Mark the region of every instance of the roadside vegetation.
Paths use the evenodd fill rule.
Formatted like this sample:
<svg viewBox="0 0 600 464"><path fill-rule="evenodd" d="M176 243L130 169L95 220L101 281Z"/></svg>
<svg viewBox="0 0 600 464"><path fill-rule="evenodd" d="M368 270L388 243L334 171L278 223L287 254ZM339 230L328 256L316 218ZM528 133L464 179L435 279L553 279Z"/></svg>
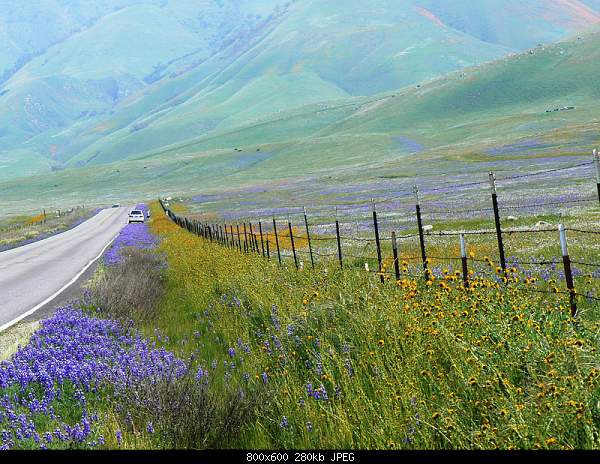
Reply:
<svg viewBox="0 0 600 464"><path fill-rule="evenodd" d="M382 285L378 276L357 268L339 271L334 263L298 271L251 254L243 254L203 240L177 227L153 204L151 225L127 225L82 301L46 319L27 345L0 366L0 434L0 447L9 448L319 448L413 449L496 448L590 449L599 447L600 409L597 308L589 307L573 320L564 296L526 291L532 282L515 269L504 286L496 278L474 275L468 288L451 268L426 281L422 276L412 277L407 267L400 282L389 279Z"/></svg>
<svg viewBox="0 0 600 464"><path fill-rule="evenodd" d="M0 252L4 251L38 241L60 233L77 226L97 213L100 209L78 208L70 210L62 211L60 217L56 211L27 216L16 216L2 219L0 222Z"/></svg>

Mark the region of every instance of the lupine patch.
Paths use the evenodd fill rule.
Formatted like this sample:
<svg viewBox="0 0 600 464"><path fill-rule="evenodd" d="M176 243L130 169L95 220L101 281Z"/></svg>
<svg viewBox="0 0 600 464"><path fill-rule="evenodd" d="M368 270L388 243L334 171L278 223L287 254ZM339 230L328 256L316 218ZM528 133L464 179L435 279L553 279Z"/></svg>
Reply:
<svg viewBox="0 0 600 464"><path fill-rule="evenodd" d="M157 242L157 238L151 234L147 223L133 223L125 226L121 231L104 257L104 262L108 265L114 265L122 262L123 258L122 253L124 248L131 247L135 247L141 249L151 249L155 247ZM141 210L146 217L148 209L147 206L143 204L138 204L135 209Z"/></svg>
<svg viewBox="0 0 600 464"><path fill-rule="evenodd" d="M114 321L93 318L74 306L67 306L59 309L52 317L41 322L41 327L32 337L27 345L19 350L11 359L0 364L0 443L1 449L20 448L41 448L92 447L100 445L104 440L97 432L100 417L90 407L98 393L112 391L116 399L121 391L138 382L150 380L155 381L163 380L169 376L183 376L187 371L186 364L175 357L173 353L160 349L129 326ZM119 442L123 435L119 432Z"/></svg>

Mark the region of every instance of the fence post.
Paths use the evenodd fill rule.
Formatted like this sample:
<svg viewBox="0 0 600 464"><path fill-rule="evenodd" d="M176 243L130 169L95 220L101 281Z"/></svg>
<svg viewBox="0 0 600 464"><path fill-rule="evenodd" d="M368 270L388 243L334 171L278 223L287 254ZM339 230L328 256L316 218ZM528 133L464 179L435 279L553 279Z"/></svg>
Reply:
<svg viewBox="0 0 600 464"><path fill-rule="evenodd" d="M240 223L236 224L237 229L238 243L238 247L240 252L242 252L241 236L239 224Z"/></svg>
<svg viewBox="0 0 600 464"><path fill-rule="evenodd" d="M462 267L463 277L464 287L468 287L469 283L468 264L466 246L465 235L461 233L460 238L461 253Z"/></svg>
<svg viewBox="0 0 600 464"><path fill-rule="evenodd" d="M372 211L374 227L375 237L377 250L378 262L381 283L384 283L385 281L383 273L383 265L381 247L379 232L378 222L375 202L372 198L372 207L373 211Z"/></svg>
<svg viewBox="0 0 600 464"><path fill-rule="evenodd" d="M263 233L262 228L262 223L263 222L259 221L259 230L261 242L262 257L263 256L264 258L265 254L265 250Z"/></svg>
<svg viewBox="0 0 600 464"><path fill-rule="evenodd" d="M600 152L598 149L594 149L593 152L594 156L594 160L596 168L597 184L598 198L600 203Z"/></svg>
<svg viewBox="0 0 600 464"><path fill-rule="evenodd" d="M425 274L426 280L429 280L427 259L425 241L422 219L420 201L419 192L419 188L415 185L413 190L415 195L416 205L416 211L418 230L423 267Z"/></svg>
<svg viewBox="0 0 600 464"><path fill-rule="evenodd" d="M273 221L274 231L276 243L278 258L280 266L282 263L278 236L277 229L276 221L275 217L273 217Z"/></svg>
<svg viewBox="0 0 600 464"><path fill-rule="evenodd" d="M398 281L400 280L400 276L399 257L398 251L397 240L395 231L392 231L392 247L393 251L394 267L396 279Z"/></svg>
<svg viewBox="0 0 600 464"><path fill-rule="evenodd" d="M268 238L268 234L267 232L266 249L267 258L270 262L270 246Z"/></svg>
<svg viewBox="0 0 600 464"><path fill-rule="evenodd" d="M219 226L220 230L221 244L226 247L227 247L227 242L226 240L227 238L223 231L223 226L221 225Z"/></svg>
<svg viewBox="0 0 600 464"><path fill-rule="evenodd" d="M43 222L46 223L47 219L46 215L46 211L44 208L43 213ZM599 193L600 191L600 183L599 185Z"/></svg>
<svg viewBox="0 0 600 464"><path fill-rule="evenodd" d="M306 207L303 207L305 225L306 229L307 238L309 249L310 256L311 260L311 265L314 270L315 266L313 254L312 245L309 228L308 222L307 215Z"/></svg>
<svg viewBox="0 0 600 464"><path fill-rule="evenodd" d="M341 270L342 268L343 270L343 261L342 250L340 233L340 229L338 217L338 210L336 206L336 232L337 240L338 252L338 256Z"/></svg>
<svg viewBox="0 0 600 464"><path fill-rule="evenodd" d="M496 231L497 235L500 260L501 267L505 278L506 276L506 263L503 240L502 236L501 223L498 202L496 184L496 177L494 173L490 171L489 175L492 198L493 207L495 220Z"/></svg>
<svg viewBox="0 0 600 464"><path fill-rule="evenodd" d="M566 232L564 225L560 223L559 228L561 246L563 258L564 269L567 286L569 293L569 298L571 311L571 315L573 318L576 317L577 313L576 294L574 284L570 257L568 251Z"/></svg>
<svg viewBox="0 0 600 464"><path fill-rule="evenodd" d="M253 238L254 236L252 224L253 223L249 222L249 227L250 239L251 247L250 247L252 252L256 251L255 249L254 238Z"/></svg>
<svg viewBox="0 0 600 464"><path fill-rule="evenodd" d="M259 247L257 235L255 234L253 234L253 237L255 246L255 250L259 256L260 254L261 256L261 251Z"/></svg>
<svg viewBox="0 0 600 464"><path fill-rule="evenodd" d="M288 225L291 243L295 265L297 270L299 268L297 259L295 246L293 232L290 218L288 217Z"/></svg>
<svg viewBox="0 0 600 464"><path fill-rule="evenodd" d="M247 253L248 253L249 249L248 240L247 229L245 221L243 225L244 237L244 252Z"/></svg>

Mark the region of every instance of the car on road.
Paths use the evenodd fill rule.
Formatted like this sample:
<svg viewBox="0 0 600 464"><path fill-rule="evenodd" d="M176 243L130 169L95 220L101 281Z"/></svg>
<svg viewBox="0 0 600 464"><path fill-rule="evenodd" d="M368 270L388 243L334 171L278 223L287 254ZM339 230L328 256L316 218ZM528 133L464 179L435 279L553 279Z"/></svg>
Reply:
<svg viewBox="0 0 600 464"><path fill-rule="evenodd" d="M118 208L122 206L118 203L116 203L112 205L112 208Z"/></svg>
<svg viewBox="0 0 600 464"><path fill-rule="evenodd" d="M142 210L133 210L129 213L128 220L129 224L134 223L144 223L145 221L145 216Z"/></svg>

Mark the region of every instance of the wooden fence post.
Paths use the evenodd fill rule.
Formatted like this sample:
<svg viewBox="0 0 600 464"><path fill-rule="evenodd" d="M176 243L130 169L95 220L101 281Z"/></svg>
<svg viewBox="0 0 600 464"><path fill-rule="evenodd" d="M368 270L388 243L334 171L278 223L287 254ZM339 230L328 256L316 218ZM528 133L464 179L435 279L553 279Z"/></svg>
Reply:
<svg viewBox="0 0 600 464"><path fill-rule="evenodd" d="M379 271L381 283L384 283L385 281L383 273L383 264L381 246L379 232L378 222L375 202L372 198L372 211L375 237L377 252Z"/></svg>
<svg viewBox="0 0 600 464"><path fill-rule="evenodd" d="M313 269L315 268L315 264L313 254L312 246L309 227L307 216L307 214L306 207L303 207L305 225L306 229L307 238L309 249L310 256L311 260L311 264Z"/></svg>
<svg viewBox="0 0 600 464"><path fill-rule="evenodd" d="M237 227L238 245L239 251L242 252L241 234L240 231L239 223L235 226Z"/></svg>
<svg viewBox="0 0 600 464"><path fill-rule="evenodd" d="M415 206L416 211L418 230L422 260L423 264L423 268L425 272L425 276L426 280L429 280L428 267L426 251L425 240L422 219L420 202L419 191L418 186L415 185L413 190L415 195L416 207Z"/></svg>
<svg viewBox="0 0 600 464"><path fill-rule="evenodd" d="M395 231L392 231L391 238L392 236L392 247L393 251L394 267L396 279L398 282L400 279L399 254L398 251L397 240Z"/></svg>
<svg viewBox="0 0 600 464"><path fill-rule="evenodd" d="M568 251L566 232L564 225L560 223L559 227L560 239L561 247L563 258L565 277L566 282L569 293L569 297L571 312L571 316L576 318L577 312L576 293L574 284L570 257Z"/></svg>
<svg viewBox="0 0 600 464"><path fill-rule="evenodd" d="M501 225L500 215L498 202L496 184L496 177L494 173L490 171L489 175L493 206L498 244L500 259L500 264L505 278L506 276L506 263L504 247L502 234Z"/></svg>

